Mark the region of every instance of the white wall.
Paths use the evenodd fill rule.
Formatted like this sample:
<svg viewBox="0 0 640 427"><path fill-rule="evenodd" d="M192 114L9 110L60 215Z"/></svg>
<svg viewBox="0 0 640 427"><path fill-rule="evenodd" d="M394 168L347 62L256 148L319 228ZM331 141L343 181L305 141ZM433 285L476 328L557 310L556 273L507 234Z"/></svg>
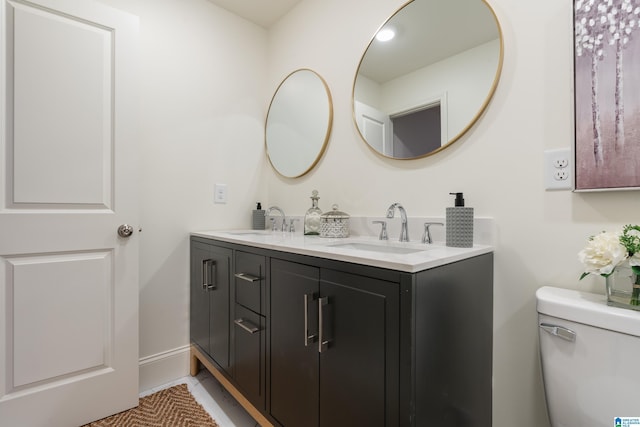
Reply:
<svg viewBox="0 0 640 427"><path fill-rule="evenodd" d="M140 300L140 358L154 360L176 349L183 350L189 343L188 233L203 229L248 227L254 203L266 192L263 177L267 165L263 145L263 126L267 107L265 103L266 31L221 9L205 0L101 0L111 6L140 16L140 113L139 128L141 192ZM141 371L141 388L148 388L154 382L175 378L175 374L161 366L152 370L157 379L145 379L145 373ZM228 204L213 204L214 183L226 183L228 187ZM179 358L183 376L187 371L186 353L182 351Z"/></svg>
<svg viewBox="0 0 640 427"><path fill-rule="evenodd" d="M476 215L496 218L498 241L495 248L494 331L494 427L539 427L547 425L538 358L535 292L538 287L548 284L603 292L603 280L593 279L577 283L582 268L575 257L589 235L630 222L637 222L640 200L634 192L589 193L545 192L543 186L543 150L552 148L569 147L572 143L572 3L553 0L526 2L519 0L490 0L501 23L505 46L503 73L495 95L486 112L468 134L446 150L427 158L409 161L390 160L376 155L360 140L352 120L351 102L352 86L359 60L375 30L405 0L305 0L269 32L268 100L282 78L295 68L311 67L325 78L332 92L334 103L334 126L326 153L313 171L299 179L287 181L268 169L269 203L281 206L287 214L302 215L309 206L309 196L312 189L320 190L320 208L327 211L334 202L351 215L371 216L382 215L389 204L396 201L402 202L412 216L444 216L445 207L453 204L448 192L463 191L468 206L474 206Z"/></svg>

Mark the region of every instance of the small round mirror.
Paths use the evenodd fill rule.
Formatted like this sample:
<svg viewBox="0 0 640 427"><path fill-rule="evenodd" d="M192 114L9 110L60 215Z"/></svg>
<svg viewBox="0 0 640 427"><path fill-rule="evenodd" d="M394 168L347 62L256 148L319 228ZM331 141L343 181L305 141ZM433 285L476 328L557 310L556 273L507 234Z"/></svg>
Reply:
<svg viewBox="0 0 640 427"><path fill-rule="evenodd" d="M406 4L384 23L374 36L363 56L354 80L353 95L353 114L359 133L367 144L379 154L396 159L412 159L434 154L460 138L478 119L488 104L496 88L502 67L503 45L501 30L493 10L484 0L413 0Z"/></svg>
<svg viewBox="0 0 640 427"><path fill-rule="evenodd" d="M325 81L314 71L307 69L300 69L289 74L278 87L273 97L267 114L265 140L267 154L273 168L281 175L288 178L300 177L310 171L320 159L326 147L331 131L333 112L331 94Z"/></svg>

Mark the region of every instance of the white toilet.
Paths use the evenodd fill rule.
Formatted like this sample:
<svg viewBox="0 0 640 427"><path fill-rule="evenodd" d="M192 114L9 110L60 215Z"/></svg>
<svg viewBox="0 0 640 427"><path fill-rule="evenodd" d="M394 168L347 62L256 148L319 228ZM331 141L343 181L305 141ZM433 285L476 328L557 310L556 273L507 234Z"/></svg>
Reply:
<svg viewBox="0 0 640 427"><path fill-rule="evenodd" d="M640 425L640 312L606 306L606 296L552 287L542 287L536 292L542 369L547 406L552 427L616 427L615 418L637 418L639 423L626 419L622 425Z"/></svg>

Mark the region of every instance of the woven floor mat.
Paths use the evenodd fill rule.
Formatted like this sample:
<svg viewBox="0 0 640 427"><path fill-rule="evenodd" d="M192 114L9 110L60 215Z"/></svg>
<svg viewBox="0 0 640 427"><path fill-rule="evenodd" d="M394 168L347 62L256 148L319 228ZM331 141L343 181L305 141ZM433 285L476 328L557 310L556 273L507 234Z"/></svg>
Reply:
<svg viewBox="0 0 640 427"><path fill-rule="evenodd" d="M220 427L194 398L189 391L186 384L181 384L144 397L140 399L138 407L128 410L88 424L82 427L197 427Z"/></svg>

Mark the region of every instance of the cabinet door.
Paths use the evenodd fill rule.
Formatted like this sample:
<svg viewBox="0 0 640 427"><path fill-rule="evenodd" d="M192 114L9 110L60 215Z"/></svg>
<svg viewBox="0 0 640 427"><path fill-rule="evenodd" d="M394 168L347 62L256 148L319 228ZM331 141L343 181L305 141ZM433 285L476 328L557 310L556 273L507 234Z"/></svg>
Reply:
<svg viewBox="0 0 640 427"><path fill-rule="evenodd" d="M398 425L398 395L399 387L397 382L399 349L398 331L399 319L399 284L335 271L322 269L320 285L322 331L320 339L328 344L323 345L320 360L320 426L332 427L361 425L369 427Z"/></svg>
<svg viewBox="0 0 640 427"><path fill-rule="evenodd" d="M205 281L206 271L206 262L209 258L209 245L196 242L191 242L191 249L190 293L190 333L191 341L201 347L204 352L209 353L209 295Z"/></svg>
<svg viewBox="0 0 640 427"><path fill-rule="evenodd" d="M231 250L212 246L209 254L212 261L209 265L209 303L210 355L222 368L229 369L230 333L230 301L229 297L230 285L230 276Z"/></svg>
<svg viewBox="0 0 640 427"><path fill-rule="evenodd" d="M191 340L196 343L224 369L229 369L229 297L231 250L193 241L191 258L192 262L191 271L191 322Z"/></svg>
<svg viewBox="0 0 640 427"><path fill-rule="evenodd" d="M271 263L270 358L270 414L284 427L314 427L318 425L318 362L319 356L317 342L308 336L317 335L317 296L319 276L319 268L273 259Z"/></svg>

